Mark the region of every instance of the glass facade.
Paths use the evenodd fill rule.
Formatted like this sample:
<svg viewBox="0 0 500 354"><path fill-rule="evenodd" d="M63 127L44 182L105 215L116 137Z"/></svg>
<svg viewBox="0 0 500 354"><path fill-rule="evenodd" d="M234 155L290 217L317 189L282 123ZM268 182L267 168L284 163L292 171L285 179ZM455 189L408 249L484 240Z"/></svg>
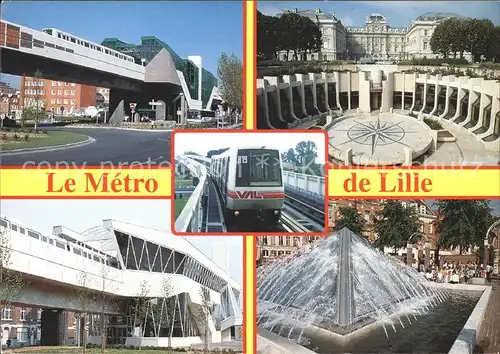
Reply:
<svg viewBox="0 0 500 354"><path fill-rule="evenodd" d="M177 70L182 71L192 99L198 99L199 78L199 68L190 60L181 58L170 46L154 36L148 36L146 37L141 37L141 45L128 44L116 38L106 38L101 44L107 47L121 52L134 57L137 64L141 64L141 59L145 59L147 64L164 48L169 51ZM204 107L208 103L213 87L218 85L216 77L209 71L202 69L202 95L201 99Z"/></svg>

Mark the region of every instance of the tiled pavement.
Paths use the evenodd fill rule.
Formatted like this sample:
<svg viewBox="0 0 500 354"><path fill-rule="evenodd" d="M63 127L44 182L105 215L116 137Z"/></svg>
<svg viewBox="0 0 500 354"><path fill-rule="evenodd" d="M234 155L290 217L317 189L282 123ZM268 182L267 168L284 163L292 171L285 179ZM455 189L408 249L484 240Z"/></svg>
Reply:
<svg viewBox="0 0 500 354"><path fill-rule="evenodd" d="M477 339L477 343L474 353L481 353L489 354L493 353L496 354L500 352L500 279L492 280L492 292L487 307L486 313Z"/></svg>

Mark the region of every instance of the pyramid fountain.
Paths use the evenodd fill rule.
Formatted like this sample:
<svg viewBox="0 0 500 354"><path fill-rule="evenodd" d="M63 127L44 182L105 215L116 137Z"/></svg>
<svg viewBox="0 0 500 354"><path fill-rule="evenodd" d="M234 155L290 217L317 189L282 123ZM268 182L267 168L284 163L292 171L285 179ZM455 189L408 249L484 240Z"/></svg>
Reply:
<svg viewBox="0 0 500 354"><path fill-rule="evenodd" d="M345 228L326 239L319 241L286 258L278 260L258 269L257 280L257 323L259 327L304 346L311 335L334 336L337 343L374 327L383 328L386 338L400 326L404 328L448 298L449 293L434 283L429 282L420 274L392 257L374 249L365 239Z"/></svg>

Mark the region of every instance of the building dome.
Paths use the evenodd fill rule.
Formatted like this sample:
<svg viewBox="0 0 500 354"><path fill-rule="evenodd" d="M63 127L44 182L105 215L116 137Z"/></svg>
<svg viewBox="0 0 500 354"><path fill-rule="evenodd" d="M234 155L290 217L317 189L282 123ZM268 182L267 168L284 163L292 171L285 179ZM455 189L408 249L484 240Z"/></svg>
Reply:
<svg viewBox="0 0 500 354"><path fill-rule="evenodd" d="M450 18L465 18L465 16L460 15L452 13L451 13L450 13L428 12L419 16L414 20L419 21L439 21Z"/></svg>

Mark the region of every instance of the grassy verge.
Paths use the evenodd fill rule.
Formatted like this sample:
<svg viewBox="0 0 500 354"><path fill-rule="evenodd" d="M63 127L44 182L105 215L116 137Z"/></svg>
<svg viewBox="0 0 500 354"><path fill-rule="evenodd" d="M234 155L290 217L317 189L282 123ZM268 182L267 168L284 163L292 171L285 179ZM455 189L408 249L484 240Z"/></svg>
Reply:
<svg viewBox="0 0 500 354"><path fill-rule="evenodd" d="M182 198L174 199L174 216L176 220L184 208L188 200L189 200L190 194L184 194L183 193Z"/></svg>
<svg viewBox="0 0 500 354"><path fill-rule="evenodd" d="M4 350L4 354L15 353L25 353L29 354L31 353L36 354L40 353L53 354L79 354L83 353L83 349L76 347L35 347L29 348L25 347L27 348L22 348L10 350ZM115 354L129 354L135 352L145 354L156 354L160 353L175 354L186 353L185 351L169 350L165 349L161 350L143 349L140 350L136 349L106 349L104 353ZM96 354L101 353L100 348L87 348L86 351L87 354Z"/></svg>
<svg viewBox="0 0 500 354"><path fill-rule="evenodd" d="M0 150L12 150L19 149L36 148L49 147L68 144L80 142L84 141L88 139L88 137L80 134L70 132L54 131L50 131L46 134L41 134L37 137L30 136L26 141L22 133L18 134L20 135L19 141L12 138L9 138L5 140L0 140Z"/></svg>
<svg viewBox="0 0 500 354"><path fill-rule="evenodd" d="M191 179L177 179L176 177L175 182L175 186L178 187L191 187L193 184L193 180Z"/></svg>

